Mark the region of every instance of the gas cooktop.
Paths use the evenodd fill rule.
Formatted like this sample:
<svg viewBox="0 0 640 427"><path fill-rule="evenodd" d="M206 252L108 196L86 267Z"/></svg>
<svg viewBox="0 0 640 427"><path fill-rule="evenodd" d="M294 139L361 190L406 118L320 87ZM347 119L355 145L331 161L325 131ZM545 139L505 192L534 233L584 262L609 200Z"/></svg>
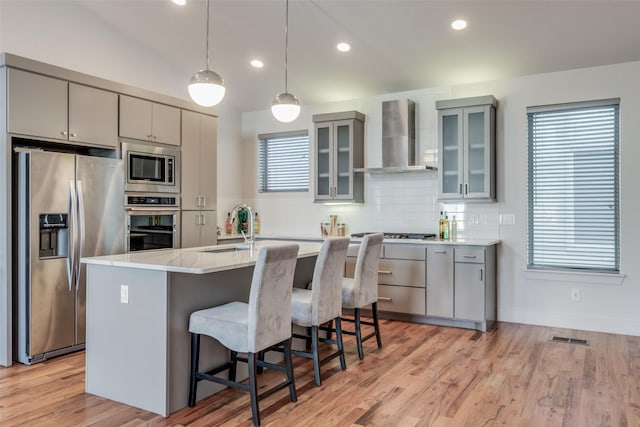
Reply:
<svg viewBox="0 0 640 427"><path fill-rule="evenodd" d="M411 233L389 232L382 232L382 233L386 239L415 239L422 240L435 238L437 236L433 233ZM360 238L367 234L372 234L377 232L366 232L362 233L352 233L351 236L352 237Z"/></svg>

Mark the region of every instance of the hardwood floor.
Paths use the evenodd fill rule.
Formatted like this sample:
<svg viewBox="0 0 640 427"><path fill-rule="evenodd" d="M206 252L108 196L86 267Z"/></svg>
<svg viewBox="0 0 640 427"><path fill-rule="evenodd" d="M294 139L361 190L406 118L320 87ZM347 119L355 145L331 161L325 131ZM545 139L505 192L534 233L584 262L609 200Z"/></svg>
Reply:
<svg viewBox="0 0 640 427"><path fill-rule="evenodd" d="M287 391L283 390L261 401L262 426L285 426L640 426L640 337L617 335L504 323L484 334L475 331L382 320L383 348L378 350L373 339L365 343L365 359L359 362L353 337L345 337L348 370L341 372L337 359L323 366L321 388L315 388L311 360L294 357L298 402L290 404ZM186 408L166 418L84 393L84 353L76 353L32 366L15 365L9 368L0 368L0 426L245 426L252 425L248 393L227 390L199 402L195 408ZM589 340L589 346L549 341L553 335ZM281 373L266 370L260 381L263 386L280 380Z"/></svg>

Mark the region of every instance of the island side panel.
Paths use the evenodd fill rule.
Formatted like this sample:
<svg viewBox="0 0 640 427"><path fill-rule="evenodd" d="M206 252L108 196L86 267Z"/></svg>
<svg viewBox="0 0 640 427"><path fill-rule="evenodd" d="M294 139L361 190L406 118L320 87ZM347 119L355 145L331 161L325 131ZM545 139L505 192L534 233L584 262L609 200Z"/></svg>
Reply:
<svg viewBox="0 0 640 427"><path fill-rule="evenodd" d="M164 416L168 415L167 329L168 297L168 272L89 264L87 270L86 392L138 407ZM121 302L121 285L128 286L128 303Z"/></svg>

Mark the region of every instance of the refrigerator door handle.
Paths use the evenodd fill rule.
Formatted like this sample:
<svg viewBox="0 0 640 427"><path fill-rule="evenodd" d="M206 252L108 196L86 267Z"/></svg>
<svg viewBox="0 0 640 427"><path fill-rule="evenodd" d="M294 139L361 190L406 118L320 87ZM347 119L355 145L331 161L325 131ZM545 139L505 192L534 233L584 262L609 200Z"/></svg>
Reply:
<svg viewBox="0 0 640 427"><path fill-rule="evenodd" d="M78 222L77 222L79 230L78 236L79 244L75 266L76 274L75 282L76 292L79 288L80 276L80 260L83 253L85 240L85 211L84 196L83 189L81 181L77 181L77 192L78 204L77 202L79 217Z"/></svg>
<svg viewBox="0 0 640 427"><path fill-rule="evenodd" d="M76 280L76 259L75 254L77 234L76 231L76 209L77 203L76 196L75 181L69 181L69 210L70 214L69 227L69 242L67 262L68 281L69 285L69 291L72 291L73 284Z"/></svg>

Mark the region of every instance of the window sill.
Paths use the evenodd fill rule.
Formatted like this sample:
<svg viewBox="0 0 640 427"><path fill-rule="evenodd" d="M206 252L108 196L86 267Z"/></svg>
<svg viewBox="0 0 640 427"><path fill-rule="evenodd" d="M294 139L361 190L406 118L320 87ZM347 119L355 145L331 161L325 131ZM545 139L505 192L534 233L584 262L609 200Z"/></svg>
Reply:
<svg viewBox="0 0 640 427"><path fill-rule="evenodd" d="M624 280L626 275L622 273L606 273L584 272L549 270L525 269L525 278L529 280L559 281L562 282L578 282L588 284L607 285L620 286Z"/></svg>

